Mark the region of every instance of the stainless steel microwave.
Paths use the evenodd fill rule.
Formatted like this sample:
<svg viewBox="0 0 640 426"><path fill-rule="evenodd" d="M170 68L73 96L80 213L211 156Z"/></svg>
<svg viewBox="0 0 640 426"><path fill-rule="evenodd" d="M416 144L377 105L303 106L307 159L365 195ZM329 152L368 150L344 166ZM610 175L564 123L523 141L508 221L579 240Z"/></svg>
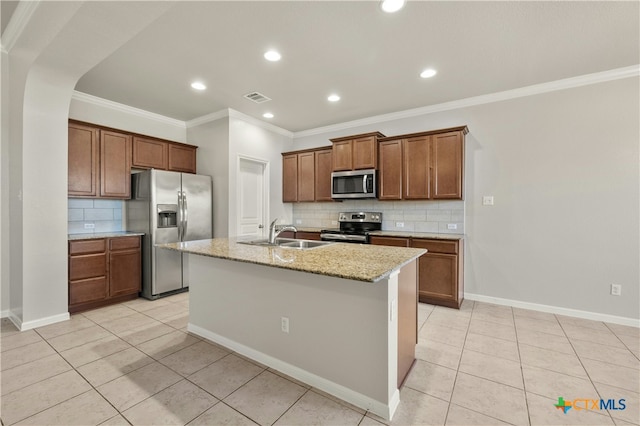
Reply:
<svg viewBox="0 0 640 426"><path fill-rule="evenodd" d="M376 198L377 194L376 181L376 169L361 170L338 172L333 172L331 175L332 182L331 186L332 190L332 198L337 199L370 198Z"/></svg>

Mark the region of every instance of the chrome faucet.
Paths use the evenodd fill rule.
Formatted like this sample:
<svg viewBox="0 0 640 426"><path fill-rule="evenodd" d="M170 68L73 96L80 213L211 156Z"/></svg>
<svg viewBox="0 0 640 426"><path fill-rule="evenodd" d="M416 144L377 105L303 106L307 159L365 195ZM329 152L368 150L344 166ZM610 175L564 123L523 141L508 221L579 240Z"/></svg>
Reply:
<svg viewBox="0 0 640 426"><path fill-rule="evenodd" d="M275 244L275 241L279 234L285 231L290 231L297 232L297 231L296 227L292 225L288 225L284 226L278 230L276 230L276 223L279 219L277 218L271 222L269 229L269 233L268 242L271 244Z"/></svg>

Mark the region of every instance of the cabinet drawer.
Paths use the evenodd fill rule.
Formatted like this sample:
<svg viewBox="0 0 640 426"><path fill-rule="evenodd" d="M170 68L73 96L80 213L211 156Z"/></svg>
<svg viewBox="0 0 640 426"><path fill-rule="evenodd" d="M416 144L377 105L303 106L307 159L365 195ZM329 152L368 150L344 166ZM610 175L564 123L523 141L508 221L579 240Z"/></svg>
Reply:
<svg viewBox="0 0 640 426"><path fill-rule="evenodd" d="M89 278L102 277L106 276L106 254L93 254L95 255L75 256L71 256L69 260L69 277L70 281L80 280Z"/></svg>
<svg viewBox="0 0 640 426"><path fill-rule="evenodd" d="M370 236L370 243L373 245L398 246L401 247L409 247L409 238L392 237L374 236Z"/></svg>
<svg viewBox="0 0 640 426"><path fill-rule="evenodd" d="M114 251L128 249L135 249L140 247L140 236L132 236L128 237L109 238L109 250Z"/></svg>
<svg viewBox="0 0 640 426"><path fill-rule="evenodd" d="M458 241L442 240L413 239L412 243L412 247L419 248L423 248L427 249L429 253L437 253L454 254L458 254Z"/></svg>
<svg viewBox="0 0 640 426"><path fill-rule="evenodd" d="M320 240L320 233L318 232L310 232L300 231L295 233L295 237L296 239L315 240Z"/></svg>
<svg viewBox="0 0 640 426"><path fill-rule="evenodd" d="M102 239L88 240L74 241L70 241L69 246L69 254L72 255L83 254L98 253L105 252L106 246L106 242L104 238Z"/></svg>
<svg viewBox="0 0 640 426"><path fill-rule="evenodd" d="M69 305L87 302L102 300L107 297L107 282L106 277L101 277L95 278L77 281L73 281L69 283Z"/></svg>

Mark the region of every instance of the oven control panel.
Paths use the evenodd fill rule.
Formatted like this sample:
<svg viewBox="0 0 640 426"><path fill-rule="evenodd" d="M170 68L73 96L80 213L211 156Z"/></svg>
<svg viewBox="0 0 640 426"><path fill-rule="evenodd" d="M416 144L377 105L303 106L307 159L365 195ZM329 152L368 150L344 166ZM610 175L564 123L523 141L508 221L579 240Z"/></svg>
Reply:
<svg viewBox="0 0 640 426"><path fill-rule="evenodd" d="M351 222L374 223L382 223L382 212L340 212L339 215L339 222Z"/></svg>

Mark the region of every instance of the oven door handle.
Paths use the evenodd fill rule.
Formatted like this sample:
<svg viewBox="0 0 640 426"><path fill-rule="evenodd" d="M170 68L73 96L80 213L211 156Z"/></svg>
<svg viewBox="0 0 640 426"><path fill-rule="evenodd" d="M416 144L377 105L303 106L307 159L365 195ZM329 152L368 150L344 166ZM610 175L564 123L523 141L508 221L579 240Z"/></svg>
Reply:
<svg viewBox="0 0 640 426"><path fill-rule="evenodd" d="M321 234L321 239L325 240L344 241L352 241L363 242L363 243L367 241L367 237L365 236L358 236L338 234L324 233L326 234Z"/></svg>

